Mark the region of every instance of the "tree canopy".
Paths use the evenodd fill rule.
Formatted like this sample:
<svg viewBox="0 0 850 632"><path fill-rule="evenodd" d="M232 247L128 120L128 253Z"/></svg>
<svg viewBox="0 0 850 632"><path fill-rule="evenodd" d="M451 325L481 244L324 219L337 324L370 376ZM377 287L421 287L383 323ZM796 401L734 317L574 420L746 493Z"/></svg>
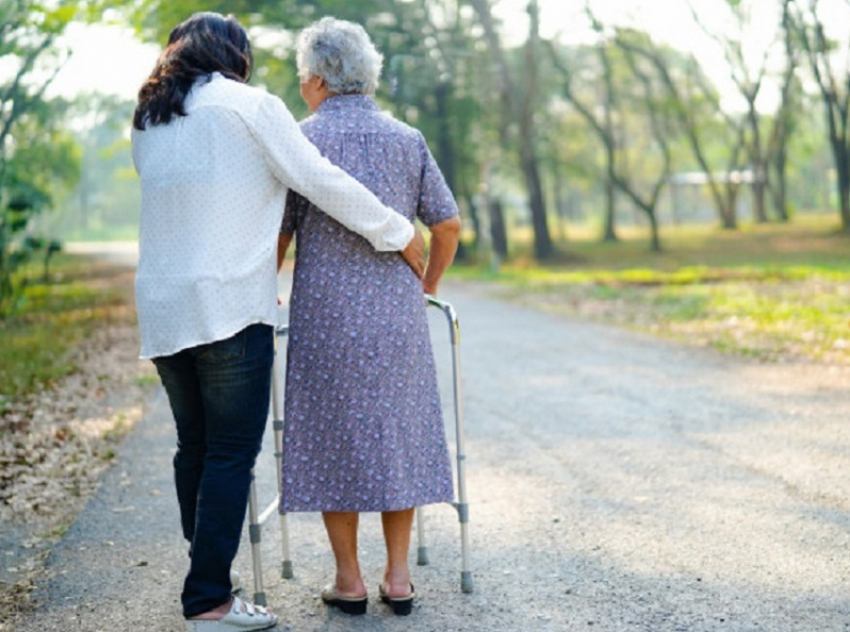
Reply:
<svg viewBox="0 0 850 632"><path fill-rule="evenodd" d="M848 111L850 3L842 21L826 13L821 0L772 0L770 19L753 17L754 0L727 0L716 7L735 28L713 30L707 17L692 9L690 19L715 46L716 57L709 59L674 48L635 25L601 20L592 0L585 0L582 18L588 38L573 42L551 26L557 15L552 4L528 0L522 9L522 28L501 21L499 0L212 0L91 0L87 2L0 0L4 20L0 27L0 313L14 302L13 271L41 245L33 218L62 201L64 214L75 213L88 224L115 224L108 208L121 195L104 184L129 172L121 126L133 103L82 95L78 104L46 97L48 87L70 53L60 38L70 23L108 19L132 26L141 39L162 45L171 29L195 11L233 13L249 30L255 50L254 82L282 97L299 118L308 113L299 96L292 47L297 30L327 14L362 23L386 57L377 98L383 107L423 132L467 220L467 245L511 257L513 234L529 233L533 256L543 262L570 252L563 231L568 220L590 219L603 227L599 237L615 241L622 222L646 225L652 249L662 249L664 223L714 216L719 226L735 230L745 209L754 222L788 221L796 208L837 209L843 230L850 232L850 131ZM732 99L712 82L723 67L737 96ZM753 53L752 35L758 29L761 48ZM70 121L87 120L82 136ZM98 116L81 117L84 109L104 111ZM73 185L78 187L72 197L62 197Z"/></svg>

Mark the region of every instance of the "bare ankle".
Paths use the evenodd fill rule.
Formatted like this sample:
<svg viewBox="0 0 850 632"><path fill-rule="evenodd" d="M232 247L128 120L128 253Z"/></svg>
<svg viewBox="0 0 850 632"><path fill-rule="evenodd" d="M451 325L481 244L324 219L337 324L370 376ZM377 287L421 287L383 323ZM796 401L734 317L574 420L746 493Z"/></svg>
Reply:
<svg viewBox="0 0 850 632"><path fill-rule="evenodd" d="M382 585L383 589L389 596L396 597L404 597L410 594L412 585L410 579L410 575L409 570L398 569L391 572L389 571L385 572Z"/></svg>
<svg viewBox="0 0 850 632"><path fill-rule="evenodd" d="M359 574L355 575L346 575L338 573L336 575L334 588L341 597L361 597L366 595L367 591L362 578Z"/></svg>
<svg viewBox="0 0 850 632"><path fill-rule="evenodd" d="M193 620L219 620L225 616L230 611L232 604L232 599L227 602L211 610L196 616L189 618Z"/></svg>

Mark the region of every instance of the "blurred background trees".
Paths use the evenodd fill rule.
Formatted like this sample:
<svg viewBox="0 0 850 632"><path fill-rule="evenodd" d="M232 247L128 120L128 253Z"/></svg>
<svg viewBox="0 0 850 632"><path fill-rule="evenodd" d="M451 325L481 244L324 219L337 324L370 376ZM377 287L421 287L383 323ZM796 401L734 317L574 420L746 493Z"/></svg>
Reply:
<svg viewBox="0 0 850 632"><path fill-rule="evenodd" d="M462 258L497 264L506 258L527 257L542 262L570 261L571 231L593 229L600 240L616 242L624 229L644 233L649 249L663 250L665 225L710 221L731 232L744 223L789 222L797 212L831 213L842 232L850 232L850 68L847 64L850 39L850 3L843 0L684 0L686 26L703 39L702 47L674 46L634 19L641 1L564 3L541 0L146 0L36 3L29 0L0 0L0 290L10 297L12 271L21 259L55 239L134 238L139 197L127 148L133 97L111 93L51 96L49 86L71 51L61 36L71 23L99 21L132 28L141 40L161 46L173 25L200 9L235 14L250 30L257 54L253 82L281 96L299 118L308 114L298 95L292 42L299 28L328 14L363 23L386 57L378 98L383 108L423 131L461 207L466 229Z"/></svg>
<svg viewBox="0 0 850 632"><path fill-rule="evenodd" d="M75 6L63 3L50 7L26 0L0 0L0 61L3 72L0 76L0 315L5 313L18 295L20 286L14 282L14 272L38 250L45 250L47 257L57 247L27 232L33 218L53 204L58 191L74 183L79 174L79 149L63 127L64 115L67 105L62 99L52 100L45 99L45 92L61 67L66 53L57 43L57 38L78 12Z"/></svg>

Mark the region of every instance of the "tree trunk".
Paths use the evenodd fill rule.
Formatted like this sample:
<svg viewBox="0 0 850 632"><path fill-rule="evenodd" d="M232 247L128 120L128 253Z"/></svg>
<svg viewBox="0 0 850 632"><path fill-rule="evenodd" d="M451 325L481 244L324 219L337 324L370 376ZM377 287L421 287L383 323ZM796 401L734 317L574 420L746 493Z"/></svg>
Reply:
<svg viewBox="0 0 850 632"><path fill-rule="evenodd" d="M721 218L721 225L724 230L735 230L738 228L737 215L737 209L736 209L739 186L728 183L725 188L725 195L719 207Z"/></svg>
<svg viewBox="0 0 850 632"><path fill-rule="evenodd" d="M850 173L847 168L850 168L850 148L839 138L833 139L833 151L837 168L837 183L839 196L840 214L843 232L850 232Z"/></svg>
<svg viewBox="0 0 850 632"><path fill-rule="evenodd" d="M615 185L609 169L609 174L604 183L605 203L603 242L614 242L618 241L615 228L615 218L616 198ZM609 157L609 166L612 164Z"/></svg>
<svg viewBox="0 0 850 632"><path fill-rule="evenodd" d="M452 193L457 197L456 184L456 171L455 148L450 127L448 123L449 119L448 106L452 88L451 84L444 82L440 82L434 91L436 102L436 110L438 119L444 123L438 126L438 163L448 186Z"/></svg>
<svg viewBox="0 0 850 632"><path fill-rule="evenodd" d="M777 218L781 222L788 222L789 218L787 207L787 185L784 170L777 173L773 187L773 205Z"/></svg>
<svg viewBox="0 0 850 632"><path fill-rule="evenodd" d="M478 247L481 239L481 227L480 212L474 196L470 195L465 196L468 205L473 228L473 245L476 251Z"/></svg>
<svg viewBox="0 0 850 632"><path fill-rule="evenodd" d="M539 23L536 0L531 0L528 6L530 21L529 39L526 46L526 63L524 81L521 86L512 75L493 23L489 0L469 0L481 22L491 52L499 72L501 99L505 119L502 132L504 145L508 122L514 117L518 118L519 129L520 161L527 190L534 234L535 257L541 261L551 259L554 250L548 228L545 204L539 172L539 160L534 144L535 134L534 109L537 105L537 67L536 54Z"/></svg>
<svg viewBox="0 0 850 632"><path fill-rule="evenodd" d="M605 212L603 242L616 242L617 238L615 226L616 220L616 202L615 185L617 161L617 145L613 120L614 98L614 83L612 67L603 41L598 47L600 61L604 72L603 81L605 92L603 108L603 123L605 132L603 139L605 147L607 175L605 185Z"/></svg>
<svg viewBox="0 0 850 632"><path fill-rule="evenodd" d="M551 171L552 192L555 205L555 215L557 223L556 238L563 243L567 238L567 224L568 220L567 213L567 204L564 191L564 180L559 176L557 164L553 164Z"/></svg>
<svg viewBox="0 0 850 632"><path fill-rule="evenodd" d="M605 77L606 95L605 99L603 121L605 133L603 139L605 147L606 163L605 198L605 212L603 242L614 242L618 240L615 227L616 219L616 199L615 188L616 166L616 145L612 118L612 111L613 89L610 66L603 50L602 60L605 71Z"/></svg>
<svg viewBox="0 0 850 632"><path fill-rule="evenodd" d="M850 104L850 86L847 86L847 77L837 77L830 64L830 57L833 51L832 46L824 34L824 26L817 12L817 2L812 1L808 9L814 22L813 28L809 29L806 24L806 18L800 13L792 17L788 12L792 5L786 2L784 19L793 27L803 48L808 56L812 72L820 89L826 116L829 140L837 173L837 183L839 198L839 208L843 232L850 232L850 179L848 153L848 108ZM843 86L843 91L838 91L837 86Z"/></svg>
<svg viewBox="0 0 850 632"><path fill-rule="evenodd" d="M754 208L753 213L756 223L763 224L768 222L766 210L766 190L767 186L766 169L762 163L753 164L754 173L753 174L754 180L752 186Z"/></svg>
<svg viewBox="0 0 850 632"><path fill-rule="evenodd" d="M772 195L772 200L773 208L779 221L783 222L787 222L789 218L787 207L787 182L786 175L787 153L786 149L787 145L783 142L781 146L777 149L773 162L774 172L774 176L770 182L769 190Z"/></svg>
<svg viewBox="0 0 850 632"><path fill-rule="evenodd" d="M794 36L789 5L792 0L782 0L782 16L781 20L783 35L786 65L782 75L781 92L781 103L774 119L767 165L768 170L773 166L774 172L768 187L772 195L773 208L780 222L787 222L789 218L787 206L787 177L788 139L793 122L792 101L796 84L796 69L799 63L799 48Z"/></svg>
<svg viewBox="0 0 850 632"><path fill-rule="evenodd" d="M661 246L659 234L658 220L654 209L644 209L650 223L651 235L651 250L654 252L661 252Z"/></svg>
<svg viewBox="0 0 850 632"><path fill-rule="evenodd" d="M549 231L537 157L530 138L521 129L521 156L523 172L529 196L529 201L534 237L534 246L535 258L541 261L545 261L553 258L554 250Z"/></svg>
<svg viewBox="0 0 850 632"><path fill-rule="evenodd" d="M493 251L503 260L507 258L508 254L508 246L506 225L504 217L504 212L501 200L497 199L492 199L489 204L490 228Z"/></svg>
<svg viewBox="0 0 850 632"><path fill-rule="evenodd" d="M536 132L534 123L535 111L538 105L538 68L539 8L537 0L530 0L527 8L530 23L529 34L525 49L524 93L519 114L520 156L528 193L534 233L534 244L535 258L540 261L550 260L555 253L548 226L545 200L540 173L539 159L535 145Z"/></svg>

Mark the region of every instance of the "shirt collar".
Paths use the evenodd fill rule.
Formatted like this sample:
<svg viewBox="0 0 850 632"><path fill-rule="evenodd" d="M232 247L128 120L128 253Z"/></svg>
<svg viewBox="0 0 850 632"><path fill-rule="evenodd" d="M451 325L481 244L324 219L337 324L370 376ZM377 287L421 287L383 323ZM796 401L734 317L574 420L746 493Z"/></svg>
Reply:
<svg viewBox="0 0 850 632"><path fill-rule="evenodd" d="M371 96L359 94L349 94L347 95L335 95L324 100L317 109L316 113L324 113L335 112L343 110L354 109L378 111L379 107Z"/></svg>

